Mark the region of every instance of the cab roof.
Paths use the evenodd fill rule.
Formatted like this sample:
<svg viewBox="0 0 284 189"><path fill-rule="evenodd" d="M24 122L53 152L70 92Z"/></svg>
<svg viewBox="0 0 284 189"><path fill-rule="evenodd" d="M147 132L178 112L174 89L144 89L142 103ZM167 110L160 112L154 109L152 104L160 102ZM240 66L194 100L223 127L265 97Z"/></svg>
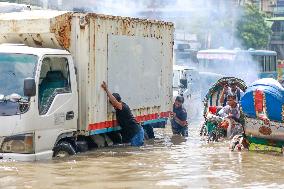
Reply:
<svg viewBox="0 0 284 189"><path fill-rule="evenodd" d="M70 55L70 53L68 51L59 49L43 48L40 48L30 47L23 44L15 44L3 43L5 44L0 44L0 53L11 53L24 54L28 54L35 55L39 56L39 57L47 54L60 55Z"/></svg>

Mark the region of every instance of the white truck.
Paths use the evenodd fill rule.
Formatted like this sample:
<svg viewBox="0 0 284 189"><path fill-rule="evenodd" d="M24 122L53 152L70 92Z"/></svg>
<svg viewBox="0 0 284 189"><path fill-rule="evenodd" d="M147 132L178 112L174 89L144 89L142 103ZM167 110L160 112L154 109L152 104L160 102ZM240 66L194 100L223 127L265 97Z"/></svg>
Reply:
<svg viewBox="0 0 284 189"><path fill-rule="evenodd" d="M200 75L198 71L195 67L184 66L178 65L174 65L173 68L173 94L174 100L176 96L181 95L184 97L184 107L187 111L189 120L195 120L200 118L202 110L203 104L202 106L201 89L200 83L201 81Z"/></svg>
<svg viewBox="0 0 284 189"><path fill-rule="evenodd" d="M88 150L95 142L92 137L102 133L115 132L121 128L117 124L114 111L108 102L107 97L101 87L101 82L106 81L111 91L120 93L122 100L128 104L137 120L144 126L165 126L167 118L172 107L172 80L173 32L174 28L172 23L102 15L91 13L79 13L45 10L47 11L32 11L2 14L0 16L0 154L0 159L11 159L29 161L45 159L50 159L54 156L70 154Z"/></svg>

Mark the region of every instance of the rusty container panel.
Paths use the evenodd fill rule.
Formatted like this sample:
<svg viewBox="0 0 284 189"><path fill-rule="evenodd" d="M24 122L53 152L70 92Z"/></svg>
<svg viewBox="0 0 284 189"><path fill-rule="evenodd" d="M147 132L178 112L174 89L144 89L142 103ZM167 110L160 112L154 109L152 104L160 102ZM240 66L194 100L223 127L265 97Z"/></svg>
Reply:
<svg viewBox="0 0 284 189"><path fill-rule="evenodd" d="M107 99L100 89L100 85L102 81L107 81L111 91L120 93L122 97L132 110L135 117L141 117L144 119L153 119L146 116L159 114L170 111L172 106L172 56L173 34L173 25L168 23L144 20L91 14L89 19L90 25L90 35L94 36L94 40L91 44L94 48L94 52L93 63L91 60L90 71L95 71L94 74L90 74L90 80L92 86L96 88L88 100L93 102L89 104L89 123L99 123L105 120L110 121L115 118L114 111L111 106L106 104ZM148 48L152 48L148 45L153 45L153 54Z"/></svg>

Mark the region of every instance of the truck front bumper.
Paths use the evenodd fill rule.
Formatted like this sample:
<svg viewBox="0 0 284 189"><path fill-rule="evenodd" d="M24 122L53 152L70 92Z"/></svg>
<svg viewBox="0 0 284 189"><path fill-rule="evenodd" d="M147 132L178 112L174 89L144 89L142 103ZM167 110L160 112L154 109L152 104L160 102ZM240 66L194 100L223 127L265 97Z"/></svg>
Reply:
<svg viewBox="0 0 284 189"><path fill-rule="evenodd" d="M51 149L50 151L46 151L34 154L26 154L8 153L0 153L0 159L3 160L7 160L24 161L35 161L44 160L48 160L52 159L53 152Z"/></svg>

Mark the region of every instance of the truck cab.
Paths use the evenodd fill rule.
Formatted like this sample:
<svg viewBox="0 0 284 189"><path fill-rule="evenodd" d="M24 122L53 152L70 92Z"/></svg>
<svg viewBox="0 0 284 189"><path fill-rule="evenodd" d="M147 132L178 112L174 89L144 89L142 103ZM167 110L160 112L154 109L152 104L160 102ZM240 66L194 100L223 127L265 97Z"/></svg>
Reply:
<svg viewBox="0 0 284 189"><path fill-rule="evenodd" d="M0 48L0 134L1 132L0 141L1 150L0 158L9 159L33 160L44 159L50 159L53 154L52 150L61 133L65 135L77 130L78 104L78 99L77 86L74 65L70 53L64 50L44 48L34 48L19 44L1 44Z"/></svg>
<svg viewBox="0 0 284 189"><path fill-rule="evenodd" d="M194 119L199 117L201 114L201 86L199 85L200 81L200 77L199 72L196 68L187 66L174 65L173 70L173 96L174 98L179 95L180 95L184 96L185 102L184 101L184 106L186 109L188 113L190 119Z"/></svg>

